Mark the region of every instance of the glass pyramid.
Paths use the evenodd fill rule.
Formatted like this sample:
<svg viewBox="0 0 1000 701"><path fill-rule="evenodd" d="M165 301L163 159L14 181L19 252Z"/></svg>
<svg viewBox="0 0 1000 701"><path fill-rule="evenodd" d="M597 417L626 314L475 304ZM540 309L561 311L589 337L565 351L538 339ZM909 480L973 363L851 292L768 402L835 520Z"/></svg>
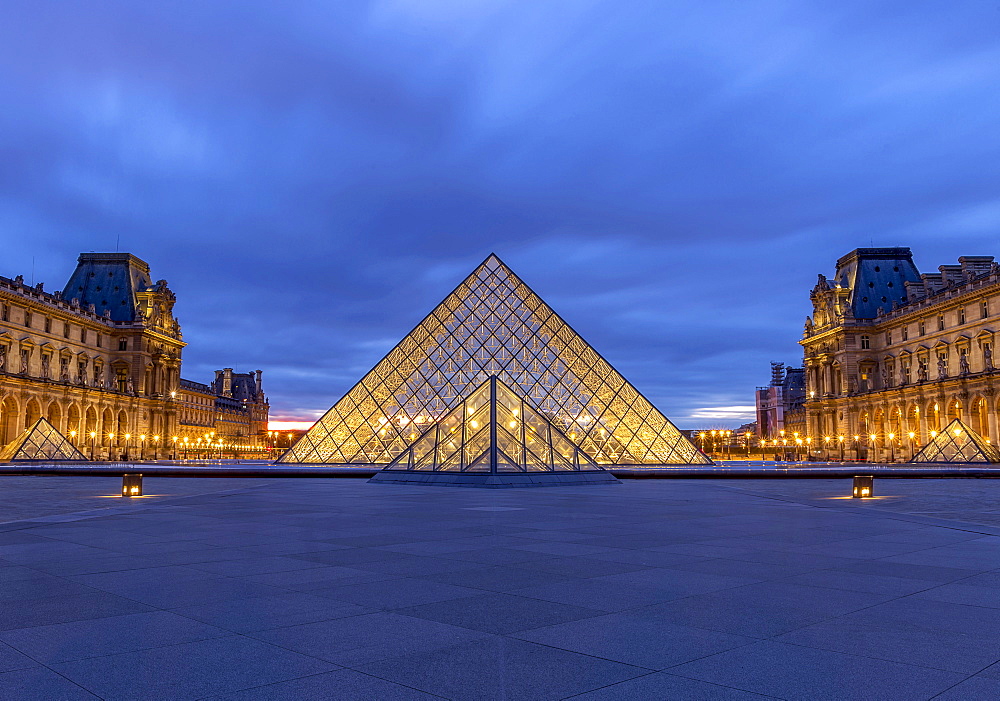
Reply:
<svg viewBox="0 0 1000 701"><path fill-rule="evenodd" d="M491 255L449 295L277 461L283 463L391 463L433 424L437 423L491 376L497 376L599 465L712 464L664 416L510 270L497 256Z"/></svg>
<svg viewBox="0 0 1000 701"><path fill-rule="evenodd" d="M87 461L86 457L43 416L0 451L0 463L19 461Z"/></svg>
<svg viewBox="0 0 1000 701"><path fill-rule="evenodd" d="M450 471L455 472L539 472L603 470L559 429L512 390L493 376L470 394L465 400L422 434L411 446L392 461L384 470Z"/></svg>
<svg viewBox="0 0 1000 701"><path fill-rule="evenodd" d="M912 459L912 463L1000 463L1000 451L981 436L956 418L943 430L926 444Z"/></svg>

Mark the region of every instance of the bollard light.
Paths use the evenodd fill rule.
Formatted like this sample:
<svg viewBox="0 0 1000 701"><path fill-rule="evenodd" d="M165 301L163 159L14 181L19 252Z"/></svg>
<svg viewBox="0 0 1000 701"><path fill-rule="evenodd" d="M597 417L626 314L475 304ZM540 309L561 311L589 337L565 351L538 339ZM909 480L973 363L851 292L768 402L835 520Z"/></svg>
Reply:
<svg viewBox="0 0 1000 701"><path fill-rule="evenodd" d="M855 476L853 479L853 483L852 498L868 498L873 496L873 476Z"/></svg>
<svg viewBox="0 0 1000 701"><path fill-rule="evenodd" d="M142 474L138 473L128 473L123 475L122 488L122 497L135 497L142 496Z"/></svg>

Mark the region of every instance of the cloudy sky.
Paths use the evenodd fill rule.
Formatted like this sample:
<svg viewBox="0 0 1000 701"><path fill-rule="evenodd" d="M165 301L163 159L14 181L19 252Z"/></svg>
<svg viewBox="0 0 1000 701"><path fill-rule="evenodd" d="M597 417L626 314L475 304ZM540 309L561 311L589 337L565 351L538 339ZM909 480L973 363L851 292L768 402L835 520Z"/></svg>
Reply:
<svg viewBox="0 0 1000 701"><path fill-rule="evenodd" d="M817 273L831 274L837 257L858 246L909 245L925 271L968 254L1000 255L1000 4L997 0L903 1L636 0L118 1L6 0L0 11L0 275L33 277L61 289L81 251L129 250L145 259L175 289L186 341L184 376L205 381L214 367L262 368L274 418L308 419L324 411L492 250L680 426L736 426L749 416L753 388L768 381L768 361L798 362L800 333Z"/></svg>

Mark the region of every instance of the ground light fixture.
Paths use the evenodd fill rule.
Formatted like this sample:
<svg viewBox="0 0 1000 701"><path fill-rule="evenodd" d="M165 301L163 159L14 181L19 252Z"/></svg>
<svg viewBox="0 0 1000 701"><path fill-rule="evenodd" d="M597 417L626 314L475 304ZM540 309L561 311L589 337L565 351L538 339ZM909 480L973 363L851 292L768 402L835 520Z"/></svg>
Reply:
<svg viewBox="0 0 1000 701"><path fill-rule="evenodd" d="M854 476L853 481L852 498L871 498L873 495L873 476Z"/></svg>
<svg viewBox="0 0 1000 701"><path fill-rule="evenodd" d="M123 475L122 486L122 497L138 497L142 496L142 473L127 473Z"/></svg>

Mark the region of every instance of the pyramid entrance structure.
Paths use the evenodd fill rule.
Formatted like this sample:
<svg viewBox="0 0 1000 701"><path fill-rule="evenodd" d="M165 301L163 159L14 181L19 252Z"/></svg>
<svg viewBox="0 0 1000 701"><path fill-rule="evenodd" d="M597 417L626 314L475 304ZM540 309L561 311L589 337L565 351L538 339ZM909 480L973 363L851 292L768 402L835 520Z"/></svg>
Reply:
<svg viewBox="0 0 1000 701"><path fill-rule="evenodd" d="M646 467L713 464L681 432L495 255L490 255L279 459L278 463L385 465L393 462L464 401L493 376L573 443L588 459L601 466Z"/></svg>
<svg viewBox="0 0 1000 701"><path fill-rule="evenodd" d="M43 417L36 420L32 426L28 428L0 451L0 463L5 463L21 461L88 461L86 457L46 419Z"/></svg>
<svg viewBox="0 0 1000 701"><path fill-rule="evenodd" d="M1000 463L1000 450L956 418L943 430L931 439L912 459L911 463Z"/></svg>
<svg viewBox="0 0 1000 701"><path fill-rule="evenodd" d="M616 483L616 479L587 455L556 426L495 376L491 377L430 428L372 479L377 482L399 482L501 487L591 483Z"/></svg>

